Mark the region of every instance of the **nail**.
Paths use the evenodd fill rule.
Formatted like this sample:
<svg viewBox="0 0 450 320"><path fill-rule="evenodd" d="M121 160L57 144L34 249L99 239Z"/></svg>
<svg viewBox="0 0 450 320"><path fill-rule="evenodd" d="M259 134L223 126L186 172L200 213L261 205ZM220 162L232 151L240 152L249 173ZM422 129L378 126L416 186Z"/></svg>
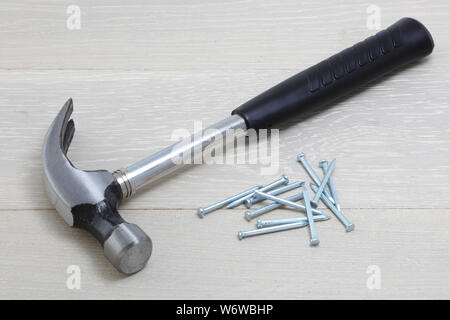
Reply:
<svg viewBox="0 0 450 320"><path fill-rule="evenodd" d="M276 226L258 229L246 231L242 231L238 232L238 238L241 240L248 237L264 234L288 230L305 227L309 223L305 222L299 222L297 223L287 224Z"/></svg>
<svg viewBox="0 0 450 320"><path fill-rule="evenodd" d="M266 193L275 196L292 190L303 186L305 182L301 181L298 181L273 190L272 190ZM244 203L247 208L249 208L254 204L264 200L263 198L253 195L253 196L245 200Z"/></svg>
<svg viewBox="0 0 450 320"><path fill-rule="evenodd" d="M263 185L259 185L253 187L238 194L223 200L215 203L206 207L200 208L198 208L197 212L200 218L202 218L207 214L213 211L223 207L228 204L247 195L252 193L256 190L261 188L262 186Z"/></svg>
<svg viewBox="0 0 450 320"><path fill-rule="evenodd" d="M319 177L308 162L304 153L300 153L297 157L297 161L299 161L302 165L308 174L315 183L315 184L320 185L321 181ZM329 198L332 203L334 204L334 200L328 192L327 190L324 190L325 196Z"/></svg>
<svg viewBox="0 0 450 320"><path fill-rule="evenodd" d="M291 207L297 209L302 212L306 213L306 207L302 205L295 203L294 202L287 199L285 199L269 195L269 194L259 191L261 190L256 190L255 193L256 194L260 195L266 199L271 200L281 205L283 205ZM313 214L325 215L324 214L323 212L316 209L312 209Z"/></svg>
<svg viewBox="0 0 450 320"><path fill-rule="evenodd" d="M330 199L326 198L322 193L321 199L325 204L335 215L341 222L345 227L347 232L353 231L355 227L355 225L348 220L342 213L342 212L337 209L329 200ZM313 183L309 184L314 191L318 190L318 187Z"/></svg>
<svg viewBox="0 0 450 320"><path fill-rule="evenodd" d="M311 246L315 246L319 244L320 242L316 232L314 220L313 218L310 198L307 190L304 186L303 188L303 192L305 207L306 207L308 223L310 231L310 244Z"/></svg>
<svg viewBox="0 0 450 320"><path fill-rule="evenodd" d="M341 210L340 203L337 194L333 181L331 176L328 181L328 186L332 197L334 201L335 206L340 212ZM323 170L324 174L325 176L325 174L328 169L328 164L327 160L320 160L319 165Z"/></svg>
<svg viewBox="0 0 450 320"><path fill-rule="evenodd" d="M323 192L324 191L330 177L335 167L336 160L334 158L322 180L317 192L316 193L313 199L310 204L314 207L316 208Z"/></svg>
<svg viewBox="0 0 450 320"><path fill-rule="evenodd" d="M308 222L307 218L303 217L299 218L298 217L296 218L277 219L271 220L264 220L258 219L257 222L257 228L262 228L280 225L287 224L302 222ZM313 218L315 222L322 221L326 221L330 219L330 217L326 215L314 215Z"/></svg>
<svg viewBox="0 0 450 320"><path fill-rule="evenodd" d="M277 203L273 203L257 209L256 209L252 211L246 211L245 214L246 219L249 221L254 218L263 214L271 211L284 205ZM303 194L300 193L295 195L286 198L286 200L293 201L291 202L297 201L303 198Z"/></svg>
<svg viewBox="0 0 450 320"><path fill-rule="evenodd" d="M287 176L283 174L281 178L261 188L260 190L265 191L269 191L283 185L288 184L289 180ZM238 206L244 202L246 200L253 196L253 193L250 194L235 201L229 204L228 204L226 208L230 209Z"/></svg>

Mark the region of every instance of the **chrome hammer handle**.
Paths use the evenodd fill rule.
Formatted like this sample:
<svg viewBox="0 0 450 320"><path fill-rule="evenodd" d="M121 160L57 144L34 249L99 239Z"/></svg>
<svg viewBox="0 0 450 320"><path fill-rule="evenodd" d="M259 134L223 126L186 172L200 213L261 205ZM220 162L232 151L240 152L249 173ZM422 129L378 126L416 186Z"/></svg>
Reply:
<svg viewBox="0 0 450 320"><path fill-rule="evenodd" d="M237 134L240 132L244 134L247 128L245 121L239 115L234 115L213 125L205 129L200 133L195 133L191 136L164 149L126 168L116 170L113 175L121 187L124 198L129 198L139 189L168 174L184 164L185 163L194 163L196 157L201 156L206 147L212 145L216 140L217 136L225 136L228 130L232 130ZM188 159L184 159L187 155Z"/></svg>

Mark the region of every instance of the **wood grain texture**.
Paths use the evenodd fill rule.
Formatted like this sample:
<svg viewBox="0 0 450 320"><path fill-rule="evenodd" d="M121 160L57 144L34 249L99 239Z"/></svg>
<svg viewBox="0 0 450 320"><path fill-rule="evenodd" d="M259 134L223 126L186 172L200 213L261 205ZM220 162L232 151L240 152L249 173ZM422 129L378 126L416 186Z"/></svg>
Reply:
<svg viewBox="0 0 450 320"><path fill-rule="evenodd" d="M279 165L271 175L261 175L261 164L191 166L140 193L120 207L124 217L150 233L156 247L149 266L134 277L122 277L107 263L98 244L83 231L68 228L50 205L42 187L41 148L47 128L68 96L74 98L76 132L68 156L81 169L115 169L128 165L172 143L173 129L194 129L194 122L202 121L203 128L229 115L232 109L285 78L374 33L366 28L367 4L356 1L301 2L297 1L182 1L75 1L82 11L82 30L70 31L66 27L68 1L3 1L0 7L0 163L0 213L4 221L0 225L0 298L241 298L449 298L448 256L450 199L450 169L449 84L450 32L448 26L450 7L449 1L379 1L383 29L403 16L417 17L431 30L437 47L430 57L379 80L323 109L283 125L280 135ZM243 219L243 210L219 211L202 220L196 218L195 209L252 186L271 182L284 172L293 180L309 180L295 159L298 152L305 152L314 167L321 158L338 158L334 178L344 211L356 225L356 231L346 234L336 219L319 224L320 248L307 247L307 229L237 241L236 231L253 227ZM82 272L82 291L66 289L67 265L80 265ZM382 273L382 290L367 290L367 266L378 265ZM274 217L290 216L293 212L277 211L267 216Z"/></svg>
<svg viewBox="0 0 450 320"><path fill-rule="evenodd" d="M431 216L428 210L421 209L345 210L358 227L354 232L346 233L336 219L316 224L321 241L320 247L308 247L309 236L307 228L240 240L236 236L237 231L253 228L254 224L245 221L242 210L220 210L201 220L190 210L125 210L124 217L142 226L154 239L154 253L147 268L130 277L121 276L103 257L102 250L96 241L84 231L68 228L53 210L25 211L2 211L5 222L0 225L1 234L9 233L8 237L1 237L2 252L7 259L0 259L0 298L122 298L126 299L137 298L223 299L270 298L303 299L318 297L325 299L352 298L443 298L448 296L450 279L447 271L449 234L450 210L443 210ZM81 290L67 290L66 285L66 267L77 264L81 270ZM367 269L371 264L381 267L381 290L368 290L366 284L368 276ZM270 218L289 217L297 214L289 210L279 210L266 215Z"/></svg>
<svg viewBox="0 0 450 320"><path fill-rule="evenodd" d="M309 66L373 34L366 26L368 3L355 0L331 0L324 3L290 0L286 1L234 0L217 1L199 0L188 1L176 0L168 4L164 1L129 0L125 2L102 0L52 1L48 0L32 1L4 1L0 11L2 26L0 33L0 67L6 69L51 69L162 70L167 71L190 70L280 70L297 71ZM386 27L404 16L412 16L424 22L430 29L440 47L447 46L447 55L449 31L447 17L450 7L448 1L434 0L393 1L382 0L375 3L382 11L382 27ZM81 30L75 31L66 29L66 8L73 3L81 8Z"/></svg>

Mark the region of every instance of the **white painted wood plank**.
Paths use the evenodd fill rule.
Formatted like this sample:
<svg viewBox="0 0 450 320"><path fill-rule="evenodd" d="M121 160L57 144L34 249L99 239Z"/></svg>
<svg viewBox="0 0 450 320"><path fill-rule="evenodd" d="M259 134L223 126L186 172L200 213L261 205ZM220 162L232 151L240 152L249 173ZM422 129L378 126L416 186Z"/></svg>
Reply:
<svg viewBox="0 0 450 320"><path fill-rule="evenodd" d="M118 169L169 145L173 129L193 129L194 121L202 120L204 127L224 118L235 107L291 75L374 33L366 28L367 4L351 0L319 2L280 1L136 1L118 2L77 0L82 12L82 29L76 32L66 29L66 8L73 1L2 1L0 8L0 173L2 180L0 188L0 250L0 298L235 298L449 298L448 247L450 154L449 99L450 32L448 26L449 1L379 1L383 29L405 15L417 18L431 30L437 47L430 57L346 99L340 99L333 107L293 121L291 126L283 126L280 138L280 166L273 175L261 175L261 165L215 166L195 166L159 183L120 206L125 219L138 224L151 235L156 249L148 267L132 277L123 277L106 261L98 244L83 231L68 228L51 207L42 188L41 148L46 130L62 104L70 96L74 98L77 131L69 154L74 163L84 169ZM253 227L243 219L243 210L221 210L201 220L196 217L195 209L258 183L268 183L284 172L294 179L306 179L306 175L295 160L297 152L304 151L314 166L322 158L338 158L334 178L345 213L356 225L357 231L347 234L336 220L319 224L320 248L309 248L307 229L237 241L236 231ZM66 289L67 265L80 265L82 272L82 291ZM382 268L382 290L368 290L366 270L372 264ZM271 213L267 217L287 217L293 214L285 210Z"/></svg>
<svg viewBox="0 0 450 320"><path fill-rule="evenodd" d="M210 203L260 183L268 183L284 172L294 180L308 178L296 159L297 152L305 151L314 167L321 158L338 158L334 178L343 206L349 208L450 208L450 200L447 195L449 184L445 177L450 176L450 167L447 160L450 155L449 104L447 90L450 80L449 75L436 68L441 56L437 57L398 73L357 94L305 119L296 119L291 126L285 126L280 133L279 166L272 175L261 176L261 165L197 165L139 194L131 201L125 204L123 208L193 208ZM284 72L251 73L161 72L72 72L60 71L30 72L11 71L0 73L0 121L1 125L0 142L3 151L0 156L2 182L0 196L1 208L43 209L51 207L42 188L41 149L46 130L66 98L73 97L75 104L74 118L77 128L69 155L75 165L84 169L104 169L113 170L130 164L173 143L171 137L174 129L186 129L193 133L194 121L202 121L204 127L226 117L233 108L286 76Z"/></svg>
<svg viewBox="0 0 450 320"><path fill-rule="evenodd" d="M182 70L288 70L292 72L305 68L375 33L366 27L367 8L370 3L353 0L306 1L288 0L281 3L277 1L212 1L206 0L184 1L160 1L130 0L123 2L102 0L56 1L28 1L8 0L2 2L0 9L0 44L0 69L52 69L163 70L177 71ZM450 42L450 31L448 27L448 15L450 5L448 1L402 0L398 1L380 0L375 3L381 10L381 24L384 29L405 15L415 17L428 26L435 37L437 49L449 54ZM68 30L65 23L69 16L66 12L68 5L79 5L81 12L81 30ZM448 64L442 64L441 68L449 69Z"/></svg>
<svg viewBox="0 0 450 320"><path fill-rule="evenodd" d="M85 231L68 228L54 211L2 211L1 235L9 234L0 238L3 257L0 261L0 298L94 298L139 298L222 299L226 298L285 299L387 298L448 298L450 281L447 265L450 257L448 250L450 236L447 230L450 220L450 210L347 210L346 214L357 226L354 232L346 233L336 219L316 224L321 241L319 248L308 247L308 229L295 230L238 241L236 231L253 228L253 224L245 221L241 210L219 211L201 220L190 210L167 211L149 210L123 212L127 219L138 224L151 235L154 242L154 251L148 266L138 274L128 277L119 275L102 255L102 249ZM69 290L66 286L66 270L69 265L78 265L81 269L81 290ZM369 290L366 285L369 276L366 272L370 265L377 265L381 271L381 290ZM266 215L271 218L294 216L294 211L279 210Z"/></svg>

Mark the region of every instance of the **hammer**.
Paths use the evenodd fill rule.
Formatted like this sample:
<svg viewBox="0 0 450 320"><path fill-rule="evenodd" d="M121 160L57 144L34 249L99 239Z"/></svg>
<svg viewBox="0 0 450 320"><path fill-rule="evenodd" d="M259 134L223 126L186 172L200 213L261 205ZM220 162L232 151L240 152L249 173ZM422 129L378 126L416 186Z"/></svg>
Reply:
<svg viewBox="0 0 450 320"><path fill-rule="evenodd" d="M46 192L52 204L60 215L70 226L86 229L103 245L105 257L123 274L132 274L144 268L152 253L152 242L145 232L136 225L126 222L117 211L121 201L132 196L136 191L181 166L181 162L173 160L197 150L203 150L214 141L214 136L218 134L224 136L228 130L239 129L243 130L269 128L306 110L327 103L376 78L412 61L430 54L434 46L433 40L428 30L417 20L410 18L403 18L391 26L366 39L295 75L247 102L232 111L231 116L184 140L130 166L111 173L106 170L86 171L75 168L67 157L67 152L74 134L74 121L70 118L73 108L72 99L68 100L59 112L48 130L43 147L43 167Z"/></svg>

